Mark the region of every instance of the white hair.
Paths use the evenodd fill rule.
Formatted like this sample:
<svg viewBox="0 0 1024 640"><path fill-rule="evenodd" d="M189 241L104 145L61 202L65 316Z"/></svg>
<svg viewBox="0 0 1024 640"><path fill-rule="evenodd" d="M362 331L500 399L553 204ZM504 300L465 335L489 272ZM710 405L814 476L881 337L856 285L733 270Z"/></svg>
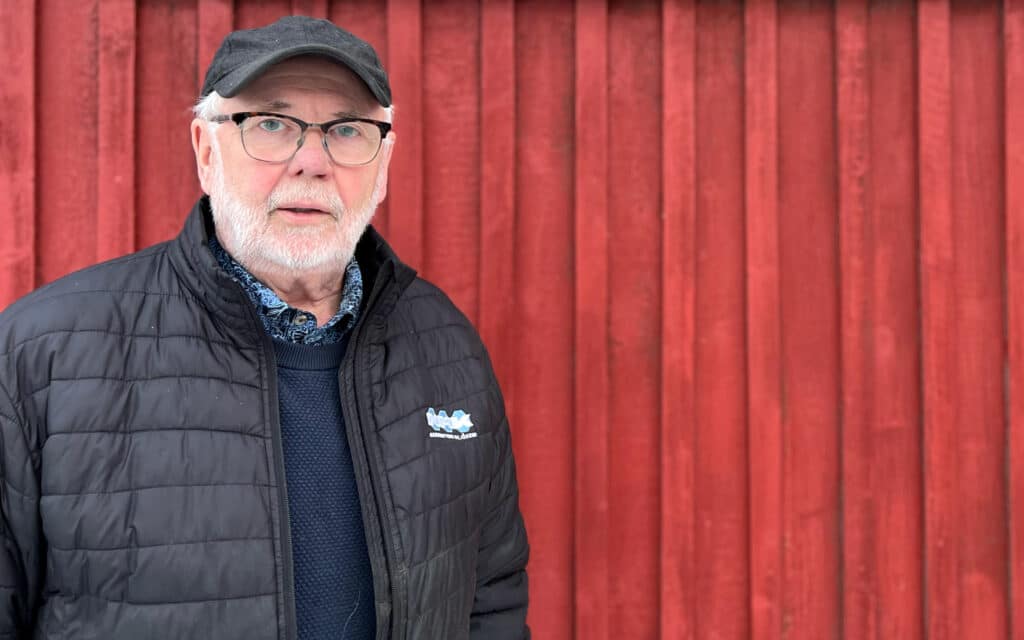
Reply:
<svg viewBox="0 0 1024 640"><path fill-rule="evenodd" d="M224 98L215 91L213 91L197 101L192 110L195 117L209 121L216 116L221 114Z"/></svg>
<svg viewBox="0 0 1024 640"><path fill-rule="evenodd" d="M205 120L210 121L215 117L222 114L224 98L215 91L211 91L208 95L200 98L194 105L192 110L195 117ZM393 121L394 109L394 105L384 108L386 114L384 120L390 123ZM220 123L210 122L211 127Z"/></svg>

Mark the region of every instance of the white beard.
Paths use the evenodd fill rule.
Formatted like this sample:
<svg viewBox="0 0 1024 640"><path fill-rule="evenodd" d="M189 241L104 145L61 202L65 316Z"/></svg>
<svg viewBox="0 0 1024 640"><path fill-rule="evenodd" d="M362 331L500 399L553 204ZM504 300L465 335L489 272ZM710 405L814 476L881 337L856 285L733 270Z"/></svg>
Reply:
<svg viewBox="0 0 1024 640"><path fill-rule="evenodd" d="M326 275L341 274L353 256L357 243L376 210L383 181L379 175L372 196L358 209L348 209L335 191L310 182L282 185L274 189L264 203L248 204L232 192L225 180L222 157L214 139L211 161L209 197L218 238L234 259L252 273L313 273ZM333 220L325 230L324 225L296 226L272 225L271 213L281 204L296 201L317 202L329 212Z"/></svg>

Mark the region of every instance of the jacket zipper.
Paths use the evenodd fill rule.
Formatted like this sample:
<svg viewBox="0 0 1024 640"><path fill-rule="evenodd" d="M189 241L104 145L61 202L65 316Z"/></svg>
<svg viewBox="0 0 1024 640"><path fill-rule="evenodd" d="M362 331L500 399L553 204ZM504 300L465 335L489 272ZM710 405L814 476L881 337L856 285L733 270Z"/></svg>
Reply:
<svg viewBox="0 0 1024 640"><path fill-rule="evenodd" d="M353 329L349 345L340 369L339 381L341 385L342 412L353 453L353 463L371 482L371 496L365 496L361 490L360 500L370 497L377 513L377 528L380 540L378 544L368 545L372 571L389 575L391 599L390 620L377 618L377 638L386 638L387 622L396 630L392 638L400 639L404 636L403 621L396 613L401 604L399 571L388 572L386 546L396 564L398 560L398 550L389 531L385 526L388 519L384 507L377 498L380 493L379 480L363 442L355 391L354 362L365 321L372 313L374 305L384 288L384 274L379 272L364 313ZM278 483L279 499L278 503L281 544L285 618L285 640L297 640L291 529L277 393L276 360L271 339L266 333L254 307L246 303L250 318L259 336L267 365L269 404L274 460ZM240 284L235 283L242 295L246 295Z"/></svg>
<svg viewBox="0 0 1024 640"><path fill-rule="evenodd" d="M276 360L271 339L264 329L255 309L248 299L240 284L235 283L246 302L245 306L260 339L260 345L263 351L267 368L268 390L268 411L270 416L275 473L278 480L278 519L280 530L282 562L282 583L284 604L285 632L284 640L294 640L298 638L295 606L294 573L290 515L279 412L279 402L277 390Z"/></svg>
<svg viewBox="0 0 1024 640"><path fill-rule="evenodd" d="M272 435L275 465L279 489L279 521L281 525L282 547L282 566L284 586L285 626L285 640L298 640L295 606L294 575L290 513L287 485L284 463L282 438L279 413L279 403L277 391L276 360L273 355L272 344L268 345L269 336L264 336L264 350L268 355L268 376L270 399L270 409L272 416Z"/></svg>
<svg viewBox="0 0 1024 640"><path fill-rule="evenodd" d="M404 580L397 569L388 572L388 558L389 552L394 566L398 564L399 554L388 525L389 519L386 507L378 497L382 495L378 475L383 472L374 468L374 462L364 446L362 425L359 419L358 402L356 391L355 357L364 345L360 343L364 333L363 328L373 312L376 303L385 287L384 267L382 266L362 316L354 328L340 371L339 380L342 403L342 410L350 446L353 452L353 463L362 475L370 479L370 495L366 496L361 490L360 500L370 498L375 508L377 531L380 537L378 544L368 544L372 569L388 576L391 596L390 620L377 616L377 639L382 640L387 638L387 626L395 630L390 637L396 640L404 638L403 619L397 613L402 604L400 580ZM380 588L380 580L375 580L375 588Z"/></svg>

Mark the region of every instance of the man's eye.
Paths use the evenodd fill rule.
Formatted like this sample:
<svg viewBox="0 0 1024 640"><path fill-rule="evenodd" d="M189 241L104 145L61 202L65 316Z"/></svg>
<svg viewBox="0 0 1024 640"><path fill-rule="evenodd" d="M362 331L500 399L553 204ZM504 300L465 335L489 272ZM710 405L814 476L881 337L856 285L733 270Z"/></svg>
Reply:
<svg viewBox="0 0 1024 640"><path fill-rule="evenodd" d="M358 127L348 124L343 124L333 127L331 130L333 136L341 138L354 138L362 135Z"/></svg>
<svg viewBox="0 0 1024 640"><path fill-rule="evenodd" d="M270 133L275 133L284 130L286 127L285 123L278 119L268 118L260 121L257 125L263 131Z"/></svg>

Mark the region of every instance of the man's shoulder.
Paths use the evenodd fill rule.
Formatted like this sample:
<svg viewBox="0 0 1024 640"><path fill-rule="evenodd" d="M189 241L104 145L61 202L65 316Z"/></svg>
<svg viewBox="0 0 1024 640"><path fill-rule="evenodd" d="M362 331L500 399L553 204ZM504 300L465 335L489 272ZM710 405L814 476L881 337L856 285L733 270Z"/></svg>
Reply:
<svg viewBox="0 0 1024 640"><path fill-rule="evenodd" d="M471 323L465 314L439 286L417 275L398 301L400 306L409 316L411 320L420 325L448 325L457 324L472 327Z"/></svg>
<svg viewBox="0 0 1024 640"><path fill-rule="evenodd" d="M75 327L83 316L103 311L103 307L127 306L126 298L167 294L166 279L157 276L158 272L167 270L165 258L167 243L160 243L134 253L86 267L55 280L23 296L0 313L0 352L5 342L22 339L33 333Z"/></svg>
<svg viewBox="0 0 1024 640"><path fill-rule="evenodd" d="M403 292L398 301L389 321L388 335L394 337L403 335L415 335L422 345L433 344L443 350L448 346L458 344L478 356L484 353L484 346L477 330L470 319L449 296L446 292L430 281L417 276Z"/></svg>

